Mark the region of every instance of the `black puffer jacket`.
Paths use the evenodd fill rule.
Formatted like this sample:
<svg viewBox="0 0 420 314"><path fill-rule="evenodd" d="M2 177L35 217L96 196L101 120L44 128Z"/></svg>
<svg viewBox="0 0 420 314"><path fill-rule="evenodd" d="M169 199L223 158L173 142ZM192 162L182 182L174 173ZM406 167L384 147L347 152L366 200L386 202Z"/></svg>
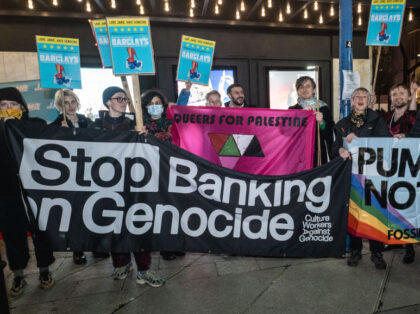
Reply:
<svg viewBox="0 0 420 314"><path fill-rule="evenodd" d="M343 145L343 137L345 137L351 133L355 133L356 136L361 137L391 137L388 128L384 119L377 112L367 108L367 118L365 123L359 128L358 128L352 123L350 115L340 120L335 126L336 134L337 134L336 139L332 147L332 153L333 157L339 156L339 150Z"/></svg>

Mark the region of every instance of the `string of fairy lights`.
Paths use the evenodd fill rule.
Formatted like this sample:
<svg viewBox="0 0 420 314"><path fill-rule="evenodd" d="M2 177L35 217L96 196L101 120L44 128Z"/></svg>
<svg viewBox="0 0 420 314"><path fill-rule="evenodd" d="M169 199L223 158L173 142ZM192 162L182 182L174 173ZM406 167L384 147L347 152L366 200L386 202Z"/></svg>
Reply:
<svg viewBox="0 0 420 314"><path fill-rule="evenodd" d="M302 16L304 20L310 20L310 14L315 15L319 24L324 24L325 21L321 5L317 0L313 0L304 5ZM293 9L292 5L293 1L289 0L277 0L280 5L278 16L278 22L285 22L288 16L292 16ZM240 20L244 16L251 1L239 0L236 7L234 16L236 20ZM266 11L274 9L273 3L275 0L264 0L261 4L260 13L260 17L264 18L268 15ZM363 23L362 17L363 9L362 2L357 2L357 7L356 11L357 15L357 25L362 27ZM197 7L196 0L190 0L188 16L192 19L195 15L195 11ZM214 13L216 16L221 14L223 4L223 0L216 0L214 6ZM328 15L332 18L336 15L334 3L322 3L323 6L329 6ZM144 15L147 13L141 0L133 0L139 8L139 14ZM90 0L75 0L78 2L85 2L85 8L86 12L92 12L92 8ZM170 0L163 0L163 10L167 13L171 12ZM111 9L117 9L117 0L105 0L109 1ZM410 22L414 20L413 10L410 7L408 14L408 21ZM27 5L28 9L32 10L35 9L33 0L28 0ZM56 7L60 5L58 0L52 0L52 5ZM122 1L130 1L128 0L119 0ZM328 12L325 9L324 12ZM312 8L312 10L307 7Z"/></svg>

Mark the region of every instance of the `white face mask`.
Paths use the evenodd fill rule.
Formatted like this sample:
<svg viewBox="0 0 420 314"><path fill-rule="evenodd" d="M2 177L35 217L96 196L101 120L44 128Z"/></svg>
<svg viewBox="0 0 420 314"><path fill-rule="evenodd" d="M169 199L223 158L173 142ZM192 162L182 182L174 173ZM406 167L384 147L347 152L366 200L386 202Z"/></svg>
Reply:
<svg viewBox="0 0 420 314"><path fill-rule="evenodd" d="M147 111L151 117L152 116L154 118L160 117L162 115L163 111L163 105L151 105L147 107Z"/></svg>

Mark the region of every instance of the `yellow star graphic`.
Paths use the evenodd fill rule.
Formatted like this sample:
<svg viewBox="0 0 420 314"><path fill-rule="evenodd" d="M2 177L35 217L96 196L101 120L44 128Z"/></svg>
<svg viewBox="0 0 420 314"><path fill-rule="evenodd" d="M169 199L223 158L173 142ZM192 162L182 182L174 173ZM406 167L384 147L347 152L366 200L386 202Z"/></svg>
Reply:
<svg viewBox="0 0 420 314"><path fill-rule="evenodd" d="M399 6L396 6L396 9L399 9Z"/></svg>
<svg viewBox="0 0 420 314"><path fill-rule="evenodd" d="M383 6L379 7L382 9L383 9Z"/></svg>
<svg viewBox="0 0 420 314"><path fill-rule="evenodd" d="M117 32L119 30L117 28L113 28L115 29L113 30Z"/></svg>
<svg viewBox="0 0 420 314"><path fill-rule="evenodd" d="M394 6L391 6L391 9L394 9Z"/></svg>
<svg viewBox="0 0 420 314"><path fill-rule="evenodd" d="M204 48L206 47L201 47L202 50L206 49Z"/></svg>
<svg viewBox="0 0 420 314"><path fill-rule="evenodd" d="M61 49L61 45L60 47L58 44L57 49Z"/></svg>
<svg viewBox="0 0 420 314"><path fill-rule="evenodd" d="M46 46L44 43L43 48L47 48L47 44Z"/></svg>
<svg viewBox="0 0 420 314"><path fill-rule="evenodd" d="M74 48L72 47L69 49L74 50Z"/></svg>
<svg viewBox="0 0 420 314"><path fill-rule="evenodd" d="M187 42L186 46L189 47L189 44Z"/></svg>
<svg viewBox="0 0 420 314"><path fill-rule="evenodd" d="M196 46L192 45L190 46L193 48Z"/></svg>
<svg viewBox="0 0 420 314"><path fill-rule="evenodd" d="M52 45L50 45L50 48L53 49L55 47Z"/></svg>
<svg viewBox="0 0 420 314"><path fill-rule="evenodd" d="M129 28L127 28L127 31L131 31L131 29Z"/></svg>
<svg viewBox="0 0 420 314"><path fill-rule="evenodd" d="M137 31L137 28L134 28L134 31Z"/></svg>
<svg viewBox="0 0 420 314"><path fill-rule="evenodd" d="M143 28L140 28L140 31L143 31Z"/></svg>
<svg viewBox="0 0 420 314"><path fill-rule="evenodd" d="M66 46L65 45L63 49L66 50L69 48Z"/></svg>
<svg viewBox="0 0 420 314"><path fill-rule="evenodd" d="M387 6L384 8L388 9L390 7Z"/></svg>
<svg viewBox="0 0 420 314"><path fill-rule="evenodd" d="M206 50L209 50L209 47L207 47Z"/></svg>
<svg viewBox="0 0 420 314"><path fill-rule="evenodd" d="M376 6L376 9L379 9L379 6Z"/></svg>
<svg viewBox="0 0 420 314"><path fill-rule="evenodd" d="M119 29L122 31L124 31L124 28Z"/></svg>

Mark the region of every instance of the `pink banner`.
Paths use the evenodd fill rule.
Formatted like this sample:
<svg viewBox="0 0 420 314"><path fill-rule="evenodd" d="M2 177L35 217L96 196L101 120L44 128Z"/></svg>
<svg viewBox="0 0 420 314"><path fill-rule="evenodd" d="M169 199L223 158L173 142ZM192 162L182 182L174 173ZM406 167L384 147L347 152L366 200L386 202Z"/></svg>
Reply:
<svg viewBox="0 0 420 314"><path fill-rule="evenodd" d="M252 174L269 175L283 175L300 172L312 168L316 122L314 112L306 110L274 110L258 108L232 108L173 106L168 109L169 118L173 119L172 134L172 143L218 165L235 170Z"/></svg>

